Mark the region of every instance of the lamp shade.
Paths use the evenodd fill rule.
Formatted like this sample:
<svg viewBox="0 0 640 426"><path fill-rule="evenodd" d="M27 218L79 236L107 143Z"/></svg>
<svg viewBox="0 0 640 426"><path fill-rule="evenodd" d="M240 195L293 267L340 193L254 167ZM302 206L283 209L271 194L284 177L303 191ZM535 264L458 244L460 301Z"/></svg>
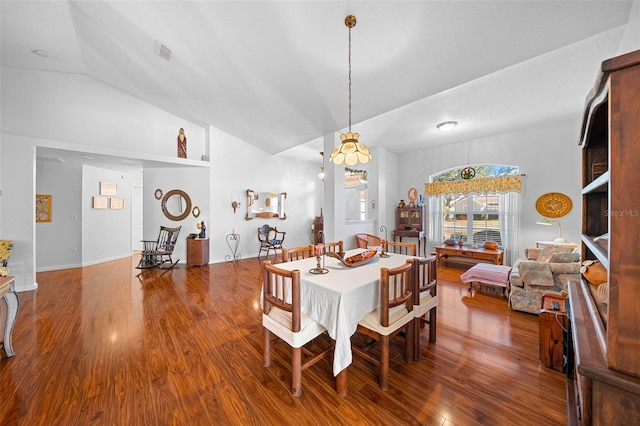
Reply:
<svg viewBox="0 0 640 426"><path fill-rule="evenodd" d="M548 226L552 225L553 223L557 223L558 225L559 237L555 239L554 238L554 243L558 243L563 244L569 243L569 241L562 237L562 229L561 224L559 220L551 220L545 217L541 217L536 223L536 224Z"/></svg>
<svg viewBox="0 0 640 426"><path fill-rule="evenodd" d="M348 133L340 135L342 142L334 148L330 156L330 160L335 164L340 164L344 163L351 166L357 164L358 162L363 163L367 163L372 157L368 148L364 145L358 142L359 134L348 132Z"/></svg>

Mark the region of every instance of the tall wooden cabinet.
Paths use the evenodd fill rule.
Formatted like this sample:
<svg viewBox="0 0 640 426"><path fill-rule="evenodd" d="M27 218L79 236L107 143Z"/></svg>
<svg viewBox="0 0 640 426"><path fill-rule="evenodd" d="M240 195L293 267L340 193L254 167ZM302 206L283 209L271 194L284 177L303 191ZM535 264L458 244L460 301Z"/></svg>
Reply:
<svg viewBox="0 0 640 426"><path fill-rule="evenodd" d="M608 295L584 279L569 285L570 315L569 365L567 388L569 423L589 425L640 424L640 171L640 51L635 51L603 62L596 84L587 97L580 142L582 149L582 228L581 247L583 259L597 259L608 269Z"/></svg>
<svg viewBox="0 0 640 426"><path fill-rule="evenodd" d="M422 249L420 244L424 242L425 257L426 255L426 245L425 232L423 229L423 206L415 206L413 207L396 207L396 227L393 233L393 238L394 242L398 237L401 242L403 237L414 238L418 239L418 248L417 253L420 257Z"/></svg>

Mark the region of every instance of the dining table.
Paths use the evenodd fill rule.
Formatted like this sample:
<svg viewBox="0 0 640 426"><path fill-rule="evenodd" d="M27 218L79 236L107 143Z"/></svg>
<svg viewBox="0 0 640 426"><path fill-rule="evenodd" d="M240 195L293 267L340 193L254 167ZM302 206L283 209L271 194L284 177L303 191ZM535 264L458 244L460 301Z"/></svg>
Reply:
<svg viewBox="0 0 640 426"><path fill-rule="evenodd" d="M341 396L347 396L347 368L352 362L351 337L356 331L359 322L364 316L378 307L380 302L379 291L380 268L394 268L402 265L413 256L390 253L384 258L378 253L368 262L355 266L348 266L339 259L328 256L320 256L320 267L326 269L326 273L314 273L319 261L314 257L278 264L278 267L287 270L299 270L301 279L301 311L326 328L328 334L335 342L333 362L333 372L336 379L336 393ZM343 258L359 254L366 250L360 248L346 251Z"/></svg>

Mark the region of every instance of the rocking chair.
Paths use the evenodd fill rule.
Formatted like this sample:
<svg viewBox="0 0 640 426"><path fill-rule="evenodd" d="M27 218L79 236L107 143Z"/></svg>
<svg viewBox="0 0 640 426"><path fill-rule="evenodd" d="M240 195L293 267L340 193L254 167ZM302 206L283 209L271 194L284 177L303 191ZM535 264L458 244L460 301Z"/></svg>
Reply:
<svg viewBox="0 0 640 426"><path fill-rule="evenodd" d="M181 226L172 228L161 226L158 238L154 241L146 240L142 240L144 248L142 252L142 256L136 269L149 269L157 267L161 269L171 269L176 266L179 260L173 262L171 257L181 228Z"/></svg>

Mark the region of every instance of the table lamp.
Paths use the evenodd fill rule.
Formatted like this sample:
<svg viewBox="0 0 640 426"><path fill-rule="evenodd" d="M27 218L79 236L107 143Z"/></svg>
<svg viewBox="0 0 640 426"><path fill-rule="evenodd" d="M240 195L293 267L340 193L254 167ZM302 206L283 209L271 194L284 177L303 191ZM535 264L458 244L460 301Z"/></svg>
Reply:
<svg viewBox="0 0 640 426"><path fill-rule="evenodd" d="M545 217L539 219L536 223L536 224L541 225L550 226L554 223L558 223L559 233L559 237L553 240L554 243L559 243L564 244L569 243L569 241L563 238L562 235L562 231L561 222L558 220L552 220Z"/></svg>

